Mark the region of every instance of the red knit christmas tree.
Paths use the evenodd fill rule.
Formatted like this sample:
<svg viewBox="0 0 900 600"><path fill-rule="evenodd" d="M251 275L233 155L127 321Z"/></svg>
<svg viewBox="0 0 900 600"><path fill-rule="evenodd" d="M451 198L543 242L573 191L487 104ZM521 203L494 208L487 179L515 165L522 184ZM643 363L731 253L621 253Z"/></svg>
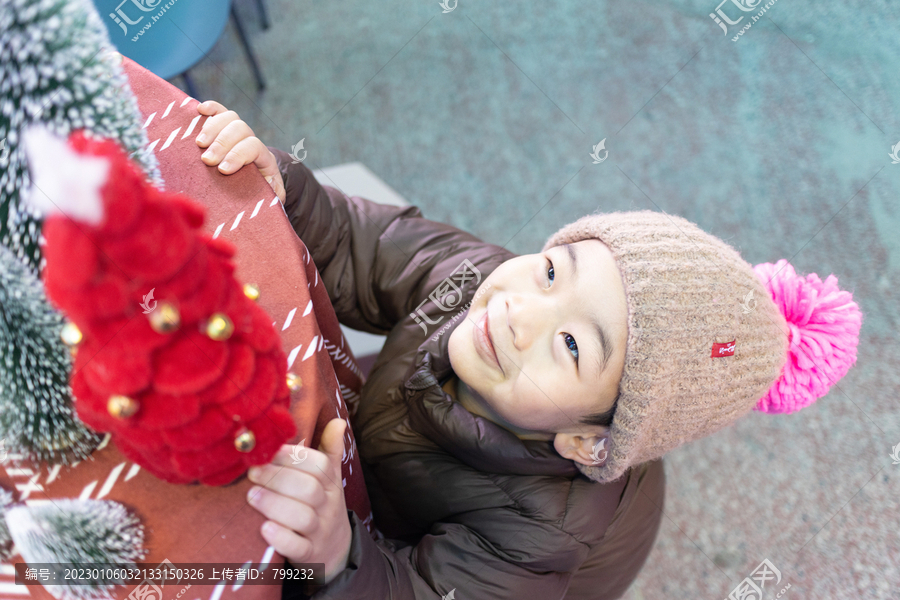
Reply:
<svg viewBox="0 0 900 600"><path fill-rule="evenodd" d="M244 473L249 466L268 462L279 447L297 433L288 409L290 401L286 358L271 320L256 303L253 286L242 287L234 278L233 245L200 232L205 210L184 195L161 191L143 181L143 175L114 141L90 139L77 130L65 141L37 127L24 134L33 184L26 198L47 217L43 225L45 268L43 276L48 296L81 332L71 380L78 416L93 429L112 433L112 440L124 455L164 480L174 483L228 484Z"/></svg>

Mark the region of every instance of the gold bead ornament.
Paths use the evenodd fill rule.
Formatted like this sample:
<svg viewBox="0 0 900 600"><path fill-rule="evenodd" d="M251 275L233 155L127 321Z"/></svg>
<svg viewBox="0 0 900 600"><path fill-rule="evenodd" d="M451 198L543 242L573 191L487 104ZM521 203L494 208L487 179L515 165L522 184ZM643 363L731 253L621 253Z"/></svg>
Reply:
<svg viewBox="0 0 900 600"><path fill-rule="evenodd" d="M235 438L234 443L236 449L240 452L247 453L254 449L256 441L253 432L245 429Z"/></svg>
<svg viewBox="0 0 900 600"><path fill-rule="evenodd" d="M288 386L291 391L294 392L302 388L302 379L294 373L289 372L287 375L286 380Z"/></svg>
<svg viewBox="0 0 900 600"><path fill-rule="evenodd" d="M243 286L243 291L246 297L253 301L257 301L260 296L260 290L257 284L248 283Z"/></svg>
<svg viewBox="0 0 900 600"><path fill-rule="evenodd" d="M205 333L211 339L217 341L222 341L230 338L234 331L234 325L228 316L223 313L214 313L207 322Z"/></svg>
<svg viewBox="0 0 900 600"><path fill-rule="evenodd" d="M78 327L73 322L67 322L61 330L61 339L66 346L73 348L82 342L83 336Z"/></svg>
<svg viewBox="0 0 900 600"><path fill-rule="evenodd" d="M109 397L107 408L110 415L118 419L126 419L134 415L138 411L139 403L133 399L122 395L114 395Z"/></svg>
<svg viewBox="0 0 900 600"><path fill-rule="evenodd" d="M177 330L180 326L180 314L177 308L172 304L165 302L159 302L158 307L149 314L149 321L152 329L158 333L167 334Z"/></svg>

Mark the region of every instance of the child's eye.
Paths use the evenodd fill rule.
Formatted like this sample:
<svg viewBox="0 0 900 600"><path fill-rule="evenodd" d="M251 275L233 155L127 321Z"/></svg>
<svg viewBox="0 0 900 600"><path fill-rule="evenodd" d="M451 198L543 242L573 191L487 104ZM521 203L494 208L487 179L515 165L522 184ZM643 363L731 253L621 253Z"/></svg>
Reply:
<svg viewBox="0 0 900 600"><path fill-rule="evenodd" d="M563 334L565 343L567 347L572 354L577 366L578 362L578 349L576 341L575 342L574 337L569 334Z"/></svg>
<svg viewBox="0 0 900 600"><path fill-rule="evenodd" d="M553 262L548 260L548 264L549 266L547 271L547 275L549 283L553 283L555 277L555 273L554 268L552 263Z"/></svg>

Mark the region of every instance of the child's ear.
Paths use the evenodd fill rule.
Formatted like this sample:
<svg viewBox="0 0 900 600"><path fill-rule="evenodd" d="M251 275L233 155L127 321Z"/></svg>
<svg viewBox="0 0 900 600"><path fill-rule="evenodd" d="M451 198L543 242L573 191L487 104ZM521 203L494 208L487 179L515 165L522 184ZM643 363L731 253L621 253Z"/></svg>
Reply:
<svg viewBox="0 0 900 600"><path fill-rule="evenodd" d="M554 439L554 446L557 452L565 458L590 466L598 466L605 463L608 455L609 431L607 427L601 427L594 431L586 431L578 433L558 433Z"/></svg>

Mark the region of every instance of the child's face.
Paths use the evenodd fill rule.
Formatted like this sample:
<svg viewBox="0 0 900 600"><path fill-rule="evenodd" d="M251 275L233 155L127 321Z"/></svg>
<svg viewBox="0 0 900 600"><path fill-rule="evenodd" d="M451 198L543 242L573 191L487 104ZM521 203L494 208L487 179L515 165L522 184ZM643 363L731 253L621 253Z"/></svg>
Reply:
<svg viewBox="0 0 900 600"><path fill-rule="evenodd" d="M627 340L627 308L624 287L615 261L608 247L598 240L590 239L570 245L554 247L542 253L520 256L505 262L482 282L465 319L452 333L449 342L449 353L454 372L477 397L479 412L514 431L521 430L548 433L580 433L586 427L578 422L583 416L608 410L614 402L622 372ZM597 327L604 329L609 353L603 369L604 353Z"/></svg>

